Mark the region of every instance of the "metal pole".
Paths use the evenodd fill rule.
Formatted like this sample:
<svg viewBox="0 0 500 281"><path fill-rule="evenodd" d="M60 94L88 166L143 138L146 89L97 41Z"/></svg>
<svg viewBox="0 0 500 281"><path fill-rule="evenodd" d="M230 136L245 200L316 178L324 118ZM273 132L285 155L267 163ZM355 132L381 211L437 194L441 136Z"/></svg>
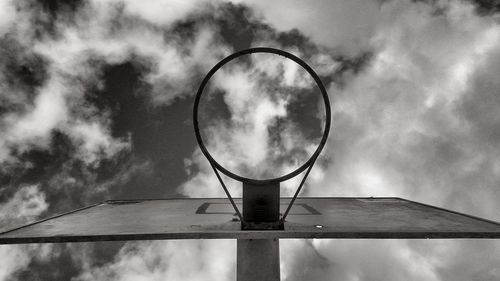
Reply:
<svg viewBox="0 0 500 281"><path fill-rule="evenodd" d="M280 267L279 244L279 239L237 239L237 281L280 281Z"/></svg>
<svg viewBox="0 0 500 281"><path fill-rule="evenodd" d="M237 239L237 281L280 281L280 273L279 239ZM243 212L242 231L259 231L278 230L284 226L280 223L280 196L279 183L259 184L243 183Z"/></svg>

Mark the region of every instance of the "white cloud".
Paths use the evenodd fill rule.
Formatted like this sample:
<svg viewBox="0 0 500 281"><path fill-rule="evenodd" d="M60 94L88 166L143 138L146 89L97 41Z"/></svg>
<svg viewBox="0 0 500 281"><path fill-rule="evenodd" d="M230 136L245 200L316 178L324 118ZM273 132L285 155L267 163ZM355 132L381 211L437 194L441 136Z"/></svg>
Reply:
<svg viewBox="0 0 500 281"><path fill-rule="evenodd" d="M4 161L9 157L10 149L14 146L20 148L22 152L33 147L47 148L50 142L50 132L67 119L67 110L66 105L62 91L64 91L65 85L54 79L47 85L40 90L38 95L35 99L32 109L26 113L20 113L15 112L4 117L2 124L5 128L4 133L0 139L0 163Z"/></svg>
<svg viewBox="0 0 500 281"><path fill-rule="evenodd" d="M235 265L236 244L234 240L192 240L174 241L133 242L127 243L120 251L113 262L100 267L95 267L83 273L76 280L83 281L88 280L133 281L190 280L235 280Z"/></svg>
<svg viewBox="0 0 500 281"><path fill-rule="evenodd" d="M74 101L82 96L82 86L73 84L56 74L40 89L32 107L28 107L26 111L21 113L15 112L8 114L1 120L5 129L0 141L0 162L16 162L11 153L14 148L19 152L25 152L35 148L50 150L52 132L61 131L67 134L78 143L79 157L89 164L97 162L103 157L109 158L119 151L129 148L126 140L116 139L110 136L107 121L98 119L88 120L77 119L69 112L80 105Z"/></svg>
<svg viewBox="0 0 500 281"><path fill-rule="evenodd" d="M52 244L46 244L38 245L0 245L0 259L2 260L2 264L0 264L0 280L12 280L13 274L17 271L25 269L29 266L30 261L36 260L39 261L47 261L50 259L52 251Z"/></svg>
<svg viewBox="0 0 500 281"><path fill-rule="evenodd" d="M189 179L188 181L184 183L178 188L179 192L189 197L204 197L211 198L224 197L225 194L210 165L201 151L198 148L192 155L191 159L185 159L185 165ZM223 180L232 196L236 197L241 196L242 192L240 187L225 177Z"/></svg>
<svg viewBox="0 0 500 281"><path fill-rule="evenodd" d="M46 211L49 205L45 198L45 194L40 190L38 186L26 186L19 189L7 202L3 202L0 208L0 219L2 222L2 227L3 231L13 228L34 219L43 212Z"/></svg>
<svg viewBox="0 0 500 281"><path fill-rule="evenodd" d="M6 33L7 33L9 29L13 23L16 18L17 14L14 7L13 2L12 0L1 0L0 3L0 36L2 36Z"/></svg>
<svg viewBox="0 0 500 281"><path fill-rule="evenodd" d="M185 18L190 13L194 11L199 11L206 7L208 1L204 0L185 1L181 0L165 0L161 1L149 0L139 2L131 0L125 1L120 1L112 0L107 2L118 4L123 3L126 13L132 15L137 16L146 21L160 25L167 26L178 20Z"/></svg>
<svg viewBox="0 0 500 281"><path fill-rule="evenodd" d="M350 55L354 55L366 50L369 47L370 41L382 19L380 4L376 1L353 0L349 1L332 1L328 0L312 1L289 0L279 1L264 1L260 0L246 1L241 1L237 0L231 2L244 3L254 8L258 14L260 14L264 21L268 23L273 27L280 31L288 31L292 29L297 29L305 35L311 37L315 42L337 50L341 53Z"/></svg>
<svg viewBox="0 0 500 281"><path fill-rule="evenodd" d="M500 246L499 242L483 240L342 240L315 239L313 240L285 240L280 244L282 256L282 279L287 280L387 280L458 280L462 281L471 280L495 280L500 276L496 266L500 260L500 256L495 254ZM476 265L474 261L481 261L481 265Z"/></svg>
<svg viewBox="0 0 500 281"><path fill-rule="evenodd" d="M481 18L475 14L472 6L459 2L443 4L447 9L443 15L435 15L433 7L420 3L387 2L382 8L392 22L385 22L374 35L372 41L377 50L369 66L359 75L348 80L344 89L332 84L329 91L334 100L332 104L333 115L332 132L329 149L335 164L331 166L323 183L316 186L309 194L332 194L370 195L397 194L401 196L417 196L423 200L437 200L432 203L440 204L446 201L446 197L456 185L456 174L445 176L446 171L459 171L478 162L477 156L488 152L474 150L469 156L455 160L442 158L449 156L436 154L446 149L460 149L448 157L459 156L475 145L469 141L474 135L473 129L466 124L457 106L461 100L474 93L474 81L484 68L492 68L488 63L498 48L500 26L489 18ZM426 166L440 166L439 161L448 166L429 171ZM379 185L382 189L376 190Z"/></svg>
<svg viewBox="0 0 500 281"><path fill-rule="evenodd" d="M74 124L70 124L67 129L70 135L74 140L77 145L79 153L78 157L88 164L96 163L100 157L106 158L110 158L117 153L128 148L128 142L124 141L115 140L109 135L111 135L108 129L102 127L100 123L96 122L91 123L89 122L82 122L81 120L77 120Z"/></svg>
<svg viewBox="0 0 500 281"><path fill-rule="evenodd" d="M98 65L89 63L89 59L101 59L110 64L118 64L130 59L133 54L151 63L153 70L143 78L152 86L152 103L168 104L176 97L192 93L191 81L196 74L197 68L205 70L230 50L220 43L213 27L207 24L196 30L189 47L183 39L174 36L168 40L163 39L163 34L170 24L198 10L199 6L192 2L156 2L152 5L140 5L142 9L137 9L135 2L104 1L87 3L73 19L76 23L70 24L64 21L55 23L60 36L45 37L40 40L26 39L33 35L25 24L16 26L17 41L29 52L41 55L49 62L48 79L42 87L38 89L33 108L28 106L24 112L12 112L0 121L4 133L0 138L0 162L16 162L11 154L14 149L21 152L36 148L49 149L51 142L51 134L56 131L61 131L69 135L76 143L79 152L76 156L89 164L98 164L100 159L113 157L116 153L129 147L128 140L111 137L109 116L93 109L84 100L85 89L90 85L99 85L100 81ZM10 101L18 95L13 89L5 88ZM120 28L115 21L123 21ZM119 14L123 11L119 8L124 7L124 16ZM156 29L151 24L160 25ZM127 18L133 16L142 19Z"/></svg>
<svg viewBox="0 0 500 281"><path fill-rule="evenodd" d="M0 217L1 227L0 232L8 230L22 225L28 222L32 221L48 209L49 204L46 200L45 194L40 190L38 186L26 186L19 189L8 201L4 202L0 205ZM27 245L0 245L0 260L3 260L0 264L0 280L7 280L15 272L28 266L29 262L33 259L40 259L45 260L49 258L51 246L47 245L43 246L33 245L25 246Z"/></svg>

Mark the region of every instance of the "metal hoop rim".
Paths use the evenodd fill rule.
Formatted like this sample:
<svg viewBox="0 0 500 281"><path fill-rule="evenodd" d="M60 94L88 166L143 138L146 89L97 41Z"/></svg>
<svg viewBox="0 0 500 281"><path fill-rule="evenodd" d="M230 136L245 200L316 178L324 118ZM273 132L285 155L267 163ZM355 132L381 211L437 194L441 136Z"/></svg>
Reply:
<svg viewBox="0 0 500 281"><path fill-rule="evenodd" d="M329 134L331 122L331 111L330 104L327 92L321 80L311 67L301 59L294 55L283 50L267 47L254 47L236 52L226 57L217 63L207 74L202 81L198 89L193 108L193 122L196 139L201 150L210 163L227 176L228 176L238 181L255 184L266 184L283 182L297 175L313 164L315 160L319 155L326 143ZM315 81L322 95L324 103L326 116L324 129L322 138L315 151L307 161L292 172L275 178L267 179L252 179L238 175L226 169L216 161L208 151L201 137L198 120L198 108L203 91L210 79L219 69L232 60L241 56L253 53L268 53L280 55L293 61L298 64L308 72Z"/></svg>

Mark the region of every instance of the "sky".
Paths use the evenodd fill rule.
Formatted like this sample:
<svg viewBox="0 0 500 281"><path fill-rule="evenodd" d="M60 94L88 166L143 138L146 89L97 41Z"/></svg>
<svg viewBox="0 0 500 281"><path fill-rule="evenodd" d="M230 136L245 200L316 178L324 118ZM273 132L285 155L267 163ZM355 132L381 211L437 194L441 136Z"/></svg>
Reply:
<svg viewBox="0 0 500 281"><path fill-rule="evenodd" d="M191 117L195 93L205 74L216 62L236 51L256 46L280 48L301 57L319 74L328 92L332 114L331 135L300 196L397 196L493 220L500 221L500 59L500 6L497 1L407 1L403 0L233 1L137 1L127 0L51 1L0 0L0 231L108 199L195 197L226 197L196 142ZM210 152L226 165L250 176L264 177L286 173L314 151L323 126L324 110L314 85L304 71L285 59L255 56L226 66L211 79L204 110L204 131ZM0 280L235 280L235 240L113 242L17 245L0 246ZM281 280L426 280L487 281L500 280L500 242L490 240L280 240ZM292 195L298 183L297 178L282 183L281 196ZM224 178L234 196L242 194L240 184Z"/></svg>

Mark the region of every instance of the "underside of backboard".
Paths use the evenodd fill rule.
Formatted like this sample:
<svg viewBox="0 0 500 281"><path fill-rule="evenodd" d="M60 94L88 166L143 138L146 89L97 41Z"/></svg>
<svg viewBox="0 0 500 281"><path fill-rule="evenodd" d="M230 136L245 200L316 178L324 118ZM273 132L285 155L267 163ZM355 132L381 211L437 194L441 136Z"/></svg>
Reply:
<svg viewBox="0 0 500 281"><path fill-rule="evenodd" d="M373 238L388 239L411 238L500 238L500 224L471 216L403 199L399 198L360 198L340 197L338 198L298 198L285 221L285 230L241 230L241 225L239 220L227 199L217 198L200 198L137 200L112 200L32 223L0 234L0 244L101 241L133 240L186 239L268 239L291 238ZM291 198L281 198L281 213ZM236 199L236 203L241 205L241 199Z"/></svg>

